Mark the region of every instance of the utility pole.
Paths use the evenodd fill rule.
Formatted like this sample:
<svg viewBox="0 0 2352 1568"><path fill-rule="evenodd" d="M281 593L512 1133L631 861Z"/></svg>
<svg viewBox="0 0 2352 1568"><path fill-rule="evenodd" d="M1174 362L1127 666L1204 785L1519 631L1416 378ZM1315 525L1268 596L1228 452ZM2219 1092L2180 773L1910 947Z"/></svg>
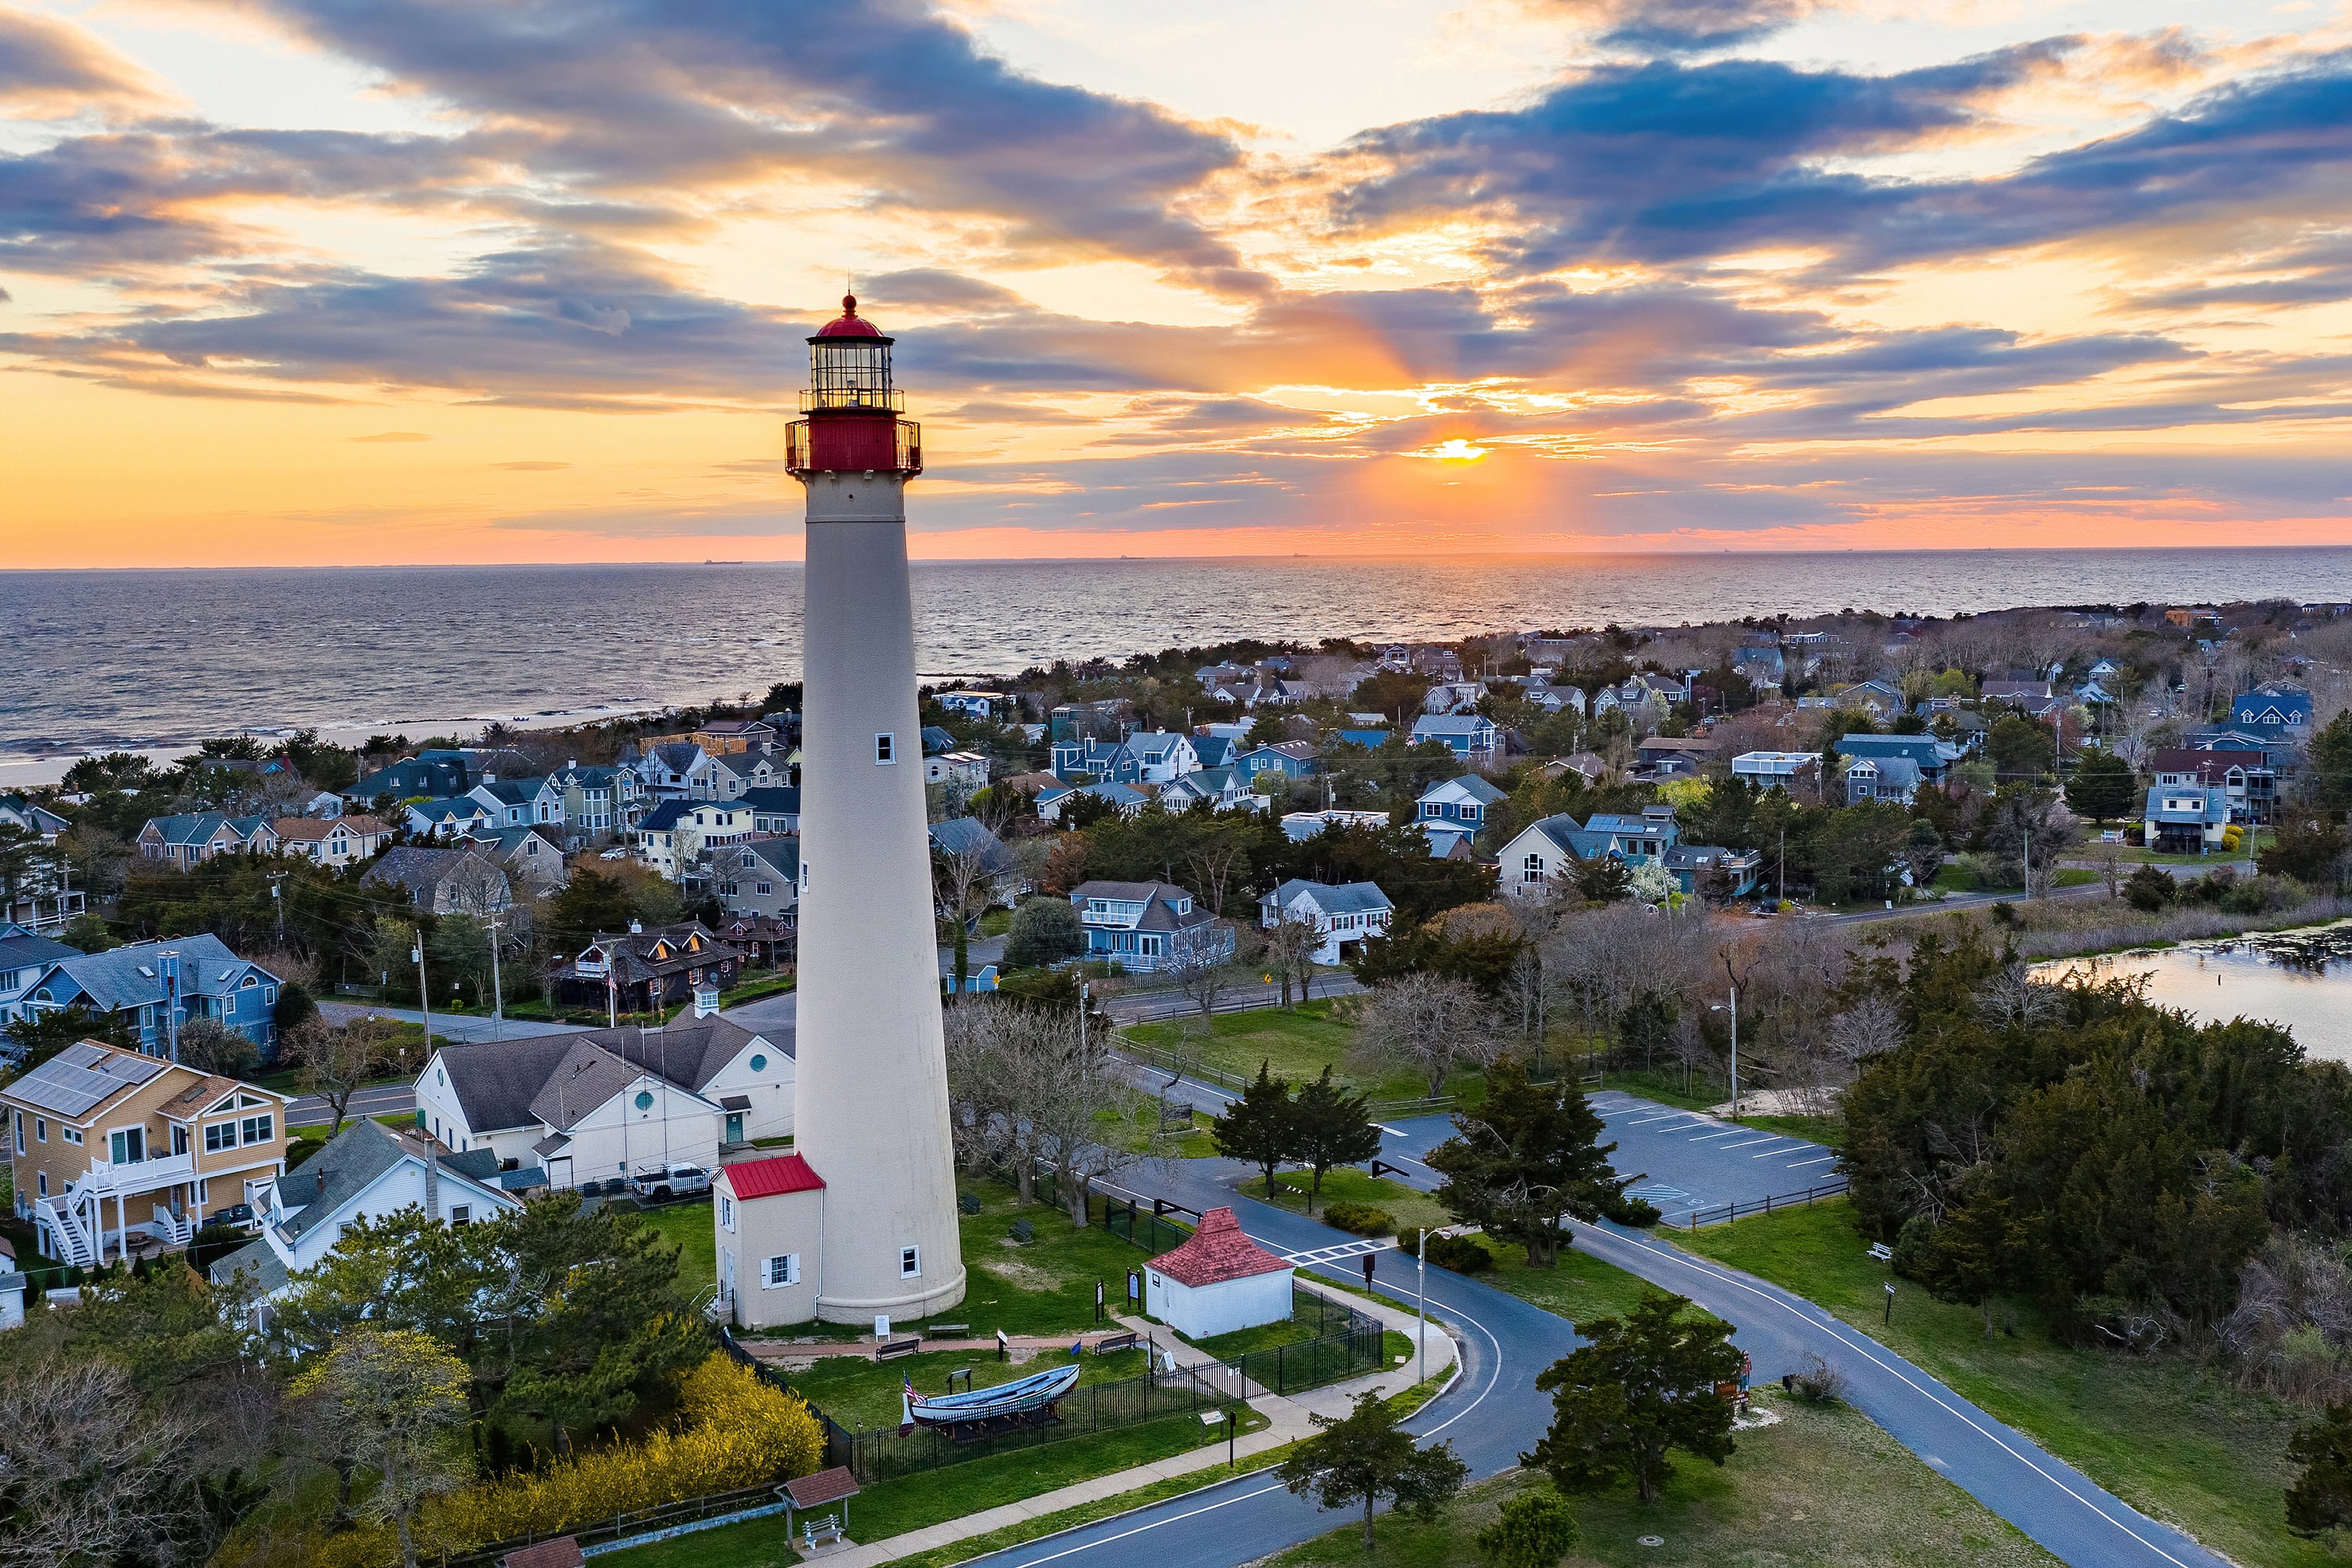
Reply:
<svg viewBox="0 0 2352 1568"><path fill-rule="evenodd" d="M428 1061L432 1051L431 1041L429 1003L429 990L427 983L421 932L413 942L412 957L419 971L420 1005L424 1020L424 1049Z"/></svg>
<svg viewBox="0 0 2352 1568"><path fill-rule="evenodd" d="M285 872L271 874L271 894L275 914L277 935L282 945L284 936L284 917L281 887Z"/></svg>
<svg viewBox="0 0 2352 1568"><path fill-rule="evenodd" d="M494 1003L493 1024L493 1040L502 1039L502 989L499 950L501 927L498 917L494 915L488 922L490 936L490 955L492 960Z"/></svg>
<svg viewBox="0 0 2352 1568"><path fill-rule="evenodd" d="M165 1021L169 1050L169 1058L175 1066L180 1061L177 1039L177 1021L181 970L181 961L178 950L166 950L163 956L165 983Z"/></svg>
<svg viewBox="0 0 2352 1568"><path fill-rule="evenodd" d="M1426 1383L1426 1304L1425 1294L1427 1227L1422 1227L1419 1232L1417 1245L1416 1294L1417 1298L1417 1347L1419 1356L1416 1383Z"/></svg>

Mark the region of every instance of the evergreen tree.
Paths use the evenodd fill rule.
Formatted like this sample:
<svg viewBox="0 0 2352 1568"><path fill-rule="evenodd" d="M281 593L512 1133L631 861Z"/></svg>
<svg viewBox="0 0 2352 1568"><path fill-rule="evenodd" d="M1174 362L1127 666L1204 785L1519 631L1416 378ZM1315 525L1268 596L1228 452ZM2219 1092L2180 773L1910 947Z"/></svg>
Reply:
<svg viewBox="0 0 2352 1568"><path fill-rule="evenodd" d="M2137 794L2137 777L2130 764L2116 753L2103 750L2088 752L2082 755L2063 791L2067 805L2077 816L2090 818L2101 825L2129 815Z"/></svg>
<svg viewBox="0 0 2352 1568"><path fill-rule="evenodd" d="M1710 1316L1683 1317L1688 1299L1646 1290L1641 1304L1623 1319L1601 1318L1579 1326L1588 1343L1553 1364L1537 1379L1538 1389L1553 1394L1554 1424L1523 1463L1544 1469L1563 1491L1597 1491L1631 1479L1643 1503L1654 1502L1673 1469L1667 1456L1677 1448L1719 1465L1733 1452L1731 1402L1717 1395L1717 1386L1738 1378L1742 1354L1729 1341L1733 1325Z"/></svg>
<svg viewBox="0 0 2352 1568"><path fill-rule="evenodd" d="M1426 1521L1433 1520L1440 1506L1459 1491L1468 1468L1454 1453L1449 1442L1424 1448L1397 1425L1401 1417L1375 1393L1360 1394L1347 1417L1309 1415L1318 1433L1300 1442L1281 1468L1280 1477L1294 1495L1314 1494L1320 1508L1334 1509L1361 1502L1364 1550L1373 1550L1373 1510L1382 1496L1392 1500L1396 1510Z"/></svg>
<svg viewBox="0 0 2352 1568"><path fill-rule="evenodd" d="M1554 1568L1581 1537L1578 1523L1566 1500L1548 1489L1524 1492L1504 1505L1495 1524L1478 1534L1475 1542L1494 1568Z"/></svg>
<svg viewBox="0 0 2352 1568"><path fill-rule="evenodd" d="M1381 1130L1371 1121L1368 1095L1349 1093L1331 1080L1331 1068L1326 1065L1319 1078L1301 1085L1292 1104L1295 1121L1294 1158L1308 1166L1312 1174L1307 1211L1312 1214L1325 1175L1334 1165L1353 1164L1376 1158L1381 1151Z"/></svg>
<svg viewBox="0 0 2352 1568"><path fill-rule="evenodd" d="M2304 783L2305 793L2311 803L2331 814L2340 814L2352 807L2352 709L2338 714L2314 736L2308 747Z"/></svg>
<svg viewBox="0 0 2352 1568"><path fill-rule="evenodd" d="M1460 1222L1482 1226L1489 1236L1522 1244L1531 1265L1549 1268L1570 1240L1570 1215L1590 1221L1619 1205L1630 1178L1615 1175L1606 1158L1617 1146L1598 1142L1605 1126L1579 1089L1563 1079L1538 1086L1517 1058L1505 1056L1488 1071L1486 1100L1475 1112L1465 1110L1453 1117L1457 1134L1430 1152L1425 1163L1446 1179L1433 1195Z"/></svg>
<svg viewBox="0 0 2352 1568"><path fill-rule="evenodd" d="M2308 1537L2326 1535L2352 1525L2352 1401L2332 1405L2319 1420L2299 1428L2289 1441L2287 1457L2304 1467L2285 1496L2286 1522L2293 1532Z"/></svg>
<svg viewBox="0 0 2352 1568"><path fill-rule="evenodd" d="M1211 1123L1212 1142L1222 1155L1256 1164L1264 1173L1268 1201L1276 1199L1275 1176L1278 1165L1294 1157L1298 1140L1297 1111L1287 1080L1271 1078L1268 1062L1262 1060L1260 1072L1240 1098L1231 1102L1224 1112Z"/></svg>

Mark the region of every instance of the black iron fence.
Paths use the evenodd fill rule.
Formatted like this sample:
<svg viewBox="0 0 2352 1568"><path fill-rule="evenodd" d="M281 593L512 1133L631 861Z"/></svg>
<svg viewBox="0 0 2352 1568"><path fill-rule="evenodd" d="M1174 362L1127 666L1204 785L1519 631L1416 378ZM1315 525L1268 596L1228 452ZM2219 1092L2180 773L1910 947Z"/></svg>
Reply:
<svg viewBox="0 0 2352 1568"><path fill-rule="evenodd" d="M1759 1200L1730 1203L1710 1208L1692 1211L1685 1218L1685 1227L1694 1231L1701 1226L1735 1223L1738 1217L1768 1215L1794 1206L1808 1205L1821 1199L1843 1194L1849 1191L1849 1183L1843 1178L1839 1178L1827 1184L1807 1188L1801 1192L1767 1196Z"/></svg>
<svg viewBox="0 0 2352 1568"><path fill-rule="evenodd" d="M1293 1323L1314 1330L1311 1338L1242 1353L1215 1369L1203 1369L1202 1375L1218 1390L1234 1397L1246 1397L1256 1391L1286 1395L1384 1368L1384 1326L1363 1313L1313 1290L1295 1289Z"/></svg>

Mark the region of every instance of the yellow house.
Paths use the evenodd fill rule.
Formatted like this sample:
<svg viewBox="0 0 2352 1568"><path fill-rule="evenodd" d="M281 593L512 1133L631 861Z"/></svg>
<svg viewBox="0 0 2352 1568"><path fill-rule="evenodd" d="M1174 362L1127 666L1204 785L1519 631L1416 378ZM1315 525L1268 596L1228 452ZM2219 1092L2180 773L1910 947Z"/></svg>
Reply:
<svg viewBox="0 0 2352 1568"><path fill-rule="evenodd" d="M134 1232L170 1247L185 1247L207 1214L247 1201L248 1191L284 1172L288 1096L120 1047L85 1039L0 1089L18 1217L34 1224L42 1253L58 1261L90 1267L121 1255Z"/></svg>

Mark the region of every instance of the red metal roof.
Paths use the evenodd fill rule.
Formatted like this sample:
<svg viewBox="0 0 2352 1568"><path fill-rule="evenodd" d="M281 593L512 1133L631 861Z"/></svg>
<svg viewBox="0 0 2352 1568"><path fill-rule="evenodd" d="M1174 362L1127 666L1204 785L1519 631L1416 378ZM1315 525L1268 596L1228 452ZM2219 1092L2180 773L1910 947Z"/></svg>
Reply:
<svg viewBox="0 0 2352 1568"><path fill-rule="evenodd" d="M873 323L856 315L855 295L843 296L843 315L819 330L816 335L821 338L849 337L878 337L882 335Z"/></svg>
<svg viewBox="0 0 2352 1568"><path fill-rule="evenodd" d="M1256 1244L1243 1233L1230 1206L1208 1210L1194 1235L1174 1249L1150 1261L1150 1267L1181 1284L1196 1288L1291 1268L1292 1265Z"/></svg>
<svg viewBox="0 0 2352 1568"><path fill-rule="evenodd" d="M721 1171L737 1198L744 1200L779 1194L823 1189L825 1184L803 1156L796 1153L768 1159L725 1165Z"/></svg>

